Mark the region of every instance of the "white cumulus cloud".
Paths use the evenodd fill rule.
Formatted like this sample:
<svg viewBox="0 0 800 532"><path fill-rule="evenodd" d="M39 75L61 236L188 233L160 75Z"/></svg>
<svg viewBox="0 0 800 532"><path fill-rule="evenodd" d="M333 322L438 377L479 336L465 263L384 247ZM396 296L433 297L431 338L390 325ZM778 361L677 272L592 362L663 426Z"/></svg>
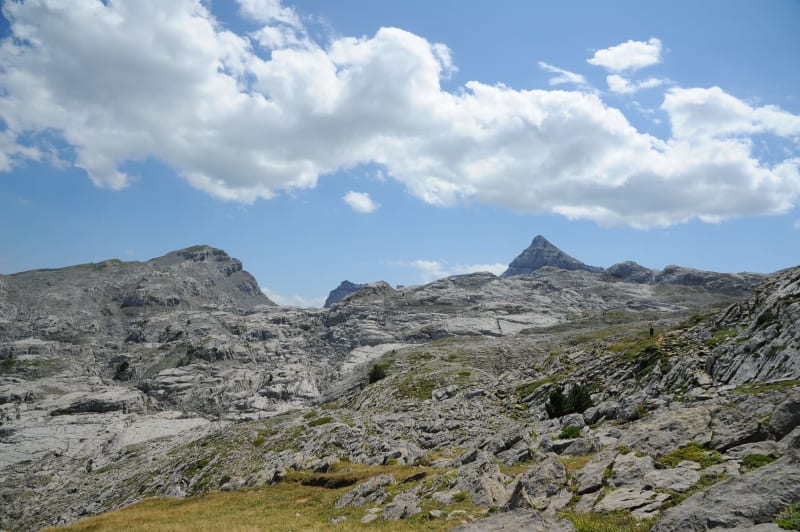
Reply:
<svg viewBox="0 0 800 532"><path fill-rule="evenodd" d="M796 140L800 117L772 106L753 107L718 88L671 88L661 107L673 124L670 138L660 138L638 131L620 110L608 105L593 90L520 90L471 80L450 93L440 83L456 69L448 47L397 28L380 28L373 36L333 38L323 45L310 39L299 15L276 0L240 0L240 12L260 27L250 34L238 34L217 22L206 3L196 0L101 2L94 0L29 0L2 4L12 35L0 44L0 118L6 127L0 138L0 171L50 150L39 138L58 135L69 160L99 186L123 188L132 180L125 170L127 162L155 158L170 166L190 184L218 198L248 203L290 190L315 187L320 176L372 163L425 203L444 206L478 202L531 213L551 212L608 225L663 226L695 219L717 221L746 215L785 213L800 197L797 148L780 160L763 160L754 152L749 134L764 133ZM590 62L617 71L628 71L659 62L661 41L630 42L597 52ZM557 75L578 82L579 75L558 69Z"/></svg>
<svg viewBox="0 0 800 532"><path fill-rule="evenodd" d="M605 68L613 72L632 71L660 63L661 59L662 43L658 38L651 38L647 42L630 40L618 45L596 51L592 58L587 59L588 63Z"/></svg>
<svg viewBox="0 0 800 532"><path fill-rule="evenodd" d="M617 74L613 74L606 77L609 90L618 94L632 94L644 89L654 88L664 84L664 80L657 78L650 78L640 81L635 81L633 82Z"/></svg>
<svg viewBox="0 0 800 532"><path fill-rule="evenodd" d="M758 133L769 133L783 137L800 138L800 116L785 111L776 106L768 105L760 107L754 107L716 87L709 88L672 88L667 92L662 107L670 115L674 137L682 138L694 138L717 137L736 135L750 135Z"/></svg>
<svg viewBox="0 0 800 532"><path fill-rule="evenodd" d="M350 206L353 211L361 213L371 213L378 209L379 205L374 202L368 193L349 191L343 196L343 200Z"/></svg>

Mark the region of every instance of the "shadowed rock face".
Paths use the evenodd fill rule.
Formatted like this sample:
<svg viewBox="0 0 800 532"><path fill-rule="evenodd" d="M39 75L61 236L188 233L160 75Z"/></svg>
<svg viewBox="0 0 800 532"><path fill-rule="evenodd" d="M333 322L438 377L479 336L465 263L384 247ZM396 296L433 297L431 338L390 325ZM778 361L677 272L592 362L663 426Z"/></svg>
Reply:
<svg viewBox="0 0 800 532"><path fill-rule="evenodd" d="M340 301L349 295L356 292L361 288L367 286L366 284L359 284L353 283L347 280L343 280L339 286L330 292L324 304L324 308L327 308Z"/></svg>
<svg viewBox="0 0 800 532"><path fill-rule="evenodd" d="M583 270L593 272L602 272L602 268L587 265L580 261L568 255L548 241L543 236L538 235L533 240L530 246L511 262L508 269L500 276L505 277L530 274L543 267L548 266L565 270Z"/></svg>

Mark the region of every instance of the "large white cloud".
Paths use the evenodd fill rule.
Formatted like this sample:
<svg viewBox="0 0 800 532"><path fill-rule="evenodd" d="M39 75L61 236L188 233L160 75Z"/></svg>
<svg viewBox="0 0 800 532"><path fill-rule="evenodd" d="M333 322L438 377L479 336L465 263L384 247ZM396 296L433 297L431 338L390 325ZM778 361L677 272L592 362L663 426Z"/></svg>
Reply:
<svg viewBox="0 0 800 532"><path fill-rule="evenodd" d="M646 42L629 40L618 45L596 51L592 58L587 59L588 63L605 68L614 72L631 71L660 63L661 59L662 42L656 38L651 38Z"/></svg>
<svg viewBox="0 0 800 532"><path fill-rule="evenodd" d="M0 49L0 117L8 127L0 140L0 163L38 154L39 145L13 140L56 131L74 151L74 165L84 169L96 184L121 189L131 180L120 168L127 161L154 157L166 162L194 186L220 198L249 202L283 191L314 186L320 176L366 163L376 163L423 201L442 206L473 200L527 212L553 212L606 224L666 225L696 218L713 221L744 215L786 212L800 195L797 158L763 162L755 156L746 134L760 132L795 137L798 117L774 107L753 108L719 89L670 89L662 108L671 118L674 136L665 140L637 131L622 113L590 91L523 90L471 81L454 93L443 91L439 82L455 69L448 48L397 28L381 28L373 37L337 38L322 47L310 40L297 13L274 0L240 0L240 12L262 27L249 35L237 35L219 24L199 0L103 2L95 0L30 0L3 4L15 38L4 40ZM632 69L652 63L653 53L633 54L625 42L597 60L611 69ZM660 51L660 40L643 44Z"/></svg>
<svg viewBox="0 0 800 532"><path fill-rule="evenodd" d="M772 105L754 107L726 93L719 86L710 88L673 88L667 92L662 108L667 111L671 119L674 136L681 138L714 137L737 135L750 135L760 133L768 133L783 137L794 138L800 141L800 116L792 114Z"/></svg>

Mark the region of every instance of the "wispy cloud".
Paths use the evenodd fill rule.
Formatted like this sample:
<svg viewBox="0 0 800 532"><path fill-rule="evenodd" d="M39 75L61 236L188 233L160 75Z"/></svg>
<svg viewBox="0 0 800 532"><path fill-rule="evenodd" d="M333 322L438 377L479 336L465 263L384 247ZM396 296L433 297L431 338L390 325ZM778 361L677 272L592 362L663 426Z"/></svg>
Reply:
<svg viewBox="0 0 800 532"><path fill-rule="evenodd" d="M349 191L343 196L343 200L350 206L353 211L361 213L371 213L378 209L379 205L373 201L368 193Z"/></svg>
<svg viewBox="0 0 800 532"><path fill-rule="evenodd" d="M618 45L596 51L592 58L587 59L588 63L605 68L613 72L632 71L660 63L661 59L662 43L658 38L651 38L647 42L630 40Z"/></svg>
<svg viewBox="0 0 800 532"><path fill-rule="evenodd" d="M573 84L581 86L589 86L584 76L573 72L568 71L539 60L538 64L541 69L551 73L558 74L554 77L551 77L548 81L549 84L553 86L563 84Z"/></svg>
<svg viewBox="0 0 800 532"><path fill-rule="evenodd" d="M279 305L286 306L311 307L321 307L324 305L325 297L317 297L307 298L296 294L291 296L285 296L274 292L268 288L262 286L262 292L271 300Z"/></svg>
<svg viewBox="0 0 800 532"><path fill-rule="evenodd" d="M654 88L662 85L667 81L659 78L650 78L640 81L631 81L617 74L613 74L606 77L609 90L618 94L632 94L644 89Z"/></svg>
<svg viewBox="0 0 800 532"><path fill-rule="evenodd" d="M458 264L450 265L446 261L436 260L417 259L410 261L392 261L390 264L406 268L417 270L419 281L424 283L454 275L465 274L479 272L490 272L498 276L507 269L507 265L502 263L463 265Z"/></svg>

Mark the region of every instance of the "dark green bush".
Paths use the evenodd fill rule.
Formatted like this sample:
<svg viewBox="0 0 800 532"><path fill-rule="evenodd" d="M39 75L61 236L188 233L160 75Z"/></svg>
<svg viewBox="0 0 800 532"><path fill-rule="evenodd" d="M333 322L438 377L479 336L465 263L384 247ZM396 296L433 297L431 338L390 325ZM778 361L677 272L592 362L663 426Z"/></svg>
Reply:
<svg viewBox="0 0 800 532"><path fill-rule="evenodd" d="M567 395L564 395L562 386L558 386L550 392L548 401L545 406L547 413L550 418L555 418L574 413L580 413L593 405L587 389L582 384L574 384Z"/></svg>
<svg viewBox="0 0 800 532"><path fill-rule="evenodd" d="M581 431L580 427L574 426L568 426L563 428L559 436L560 439L569 439L576 438L580 437Z"/></svg>
<svg viewBox="0 0 800 532"><path fill-rule="evenodd" d="M368 382L371 384L385 378L387 374L387 370L391 364L389 361L375 364L370 370L368 377Z"/></svg>

